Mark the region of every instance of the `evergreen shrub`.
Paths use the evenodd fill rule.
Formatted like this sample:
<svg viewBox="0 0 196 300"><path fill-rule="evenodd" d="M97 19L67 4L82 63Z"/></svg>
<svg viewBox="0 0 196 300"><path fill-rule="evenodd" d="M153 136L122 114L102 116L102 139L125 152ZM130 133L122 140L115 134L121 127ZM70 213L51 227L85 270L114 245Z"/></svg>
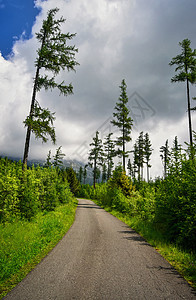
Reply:
<svg viewBox="0 0 196 300"><path fill-rule="evenodd" d="M45 168L38 166L36 168L33 166L22 171L22 163L20 162L16 163L11 161L6 158L0 158L0 222L12 222L18 219L24 219L31 220L39 211L53 211L58 206L73 201L74 197L70 189L69 184L64 174L55 167Z"/></svg>

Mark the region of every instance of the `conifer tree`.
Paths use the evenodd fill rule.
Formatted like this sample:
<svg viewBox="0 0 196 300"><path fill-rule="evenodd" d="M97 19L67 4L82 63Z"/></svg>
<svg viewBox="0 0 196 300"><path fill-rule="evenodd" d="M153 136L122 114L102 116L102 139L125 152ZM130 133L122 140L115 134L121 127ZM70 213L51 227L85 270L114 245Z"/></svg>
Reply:
<svg viewBox="0 0 196 300"><path fill-rule="evenodd" d="M178 142L178 139L176 135L175 138L173 142L173 147L171 149L171 158L173 163L176 170L178 170L179 167L182 159L181 146Z"/></svg>
<svg viewBox="0 0 196 300"><path fill-rule="evenodd" d="M170 156L170 171L173 171L177 174L175 175L180 175L180 171L182 168L183 155L182 154L182 146L178 143L178 139L176 135L173 141L173 145L171 149ZM193 147L191 147L190 151L192 152L188 154L190 155L190 154L194 155L194 139L193 141ZM191 145L187 145L189 146Z"/></svg>
<svg viewBox="0 0 196 300"><path fill-rule="evenodd" d="M138 173L138 180L139 178L139 156L138 145L136 141L134 145L133 156L133 166L134 178L136 178L136 173Z"/></svg>
<svg viewBox="0 0 196 300"><path fill-rule="evenodd" d="M30 111L24 123L27 129L23 160L23 166L27 164L31 133L32 132L34 133L36 138L41 138L43 142L47 142L48 138L47 139L48 134L55 145L56 139L53 123L55 119L54 114L49 111L49 109L42 108L36 98L37 93L43 88L46 90L56 88L61 92L59 93L66 96L73 93L73 86L70 84L66 85L64 81L60 83L55 82L55 78L61 70L75 70L75 66L78 64L75 60L75 54L78 50L73 46L67 45L67 41L72 39L75 35L69 33L65 34L61 33L61 24L65 22L65 18L55 19L55 15L59 9L57 8L49 10L46 21L44 19L40 32L35 35L41 47L37 50L38 55L35 62L36 72L33 89ZM47 72L48 75L44 75L44 71Z"/></svg>
<svg viewBox="0 0 196 300"><path fill-rule="evenodd" d="M89 159L90 163L89 164L92 169L93 167L93 181L94 189L96 186L96 180L99 175L100 177L100 171L98 167L101 166L102 166L104 158L103 147L102 141L103 140L99 139L99 131L96 131L96 135L93 139L93 142L90 144L91 148L88 159Z"/></svg>
<svg viewBox="0 0 196 300"><path fill-rule="evenodd" d="M190 98L189 83L193 84L194 83L196 82L196 49L192 50L190 46L191 42L189 39L184 39L183 41L179 43L180 47L181 45L182 53L173 58L169 64L170 66L175 65L177 65L176 69L174 70L179 73L170 79L173 82L186 82L187 95L188 113L189 128L190 144L191 148L193 146L192 129L191 115Z"/></svg>
<svg viewBox="0 0 196 300"><path fill-rule="evenodd" d="M144 157L146 165L147 171L147 182L149 182L149 169L151 166L149 162L150 162L150 158L152 154L153 148L152 150L152 145L149 138L149 134L147 132L144 136Z"/></svg>
<svg viewBox="0 0 196 300"><path fill-rule="evenodd" d="M105 163L103 163L102 168L102 181L103 183L106 182L107 178L107 168Z"/></svg>
<svg viewBox="0 0 196 300"><path fill-rule="evenodd" d="M144 139L143 132L144 131L140 132L138 139L138 167L138 175L139 179L143 180L143 174L144 158Z"/></svg>
<svg viewBox="0 0 196 300"><path fill-rule="evenodd" d="M106 178L108 181L112 174L112 170L114 165L113 159L115 155L115 146L113 140L111 138L113 134L114 133L109 133L106 137L104 144L105 159L107 167L107 176Z"/></svg>
<svg viewBox="0 0 196 300"><path fill-rule="evenodd" d="M63 159L65 155L64 152L63 154L61 149L62 147L61 145L60 147L56 149L56 154L52 157L54 157L54 161L53 163L54 167L62 167L63 165Z"/></svg>
<svg viewBox="0 0 196 300"><path fill-rule="evenodd" d="M121 93L117 103L116 104L115 108L116 112L112 114L114 118L111 122L114 126L118 127L119 131L120 129L121 135L117 138L116 143L116 145L119 146L117 153L119 157L122 157L123 167L124 171L125 169L125 158L129 156L128 155L129 151L126 151L126 143L127 143L132 140L131 139L130 134L131 134L132 124L133 121L130 116L129 117L130 112L127 106L128 101L127 92L126 93L127 86L124 79L123 79L120 87Z"/></svg>
<svg viewBox="0 0 196 300"><path fill-rule="evenodd" d="M87 177L87 169L88 165L85 165L83 171L83 182L85 185L85 181Z"/></svg>
<svg viewBox="0 0 196 300"><path fill-rule="evenodd" d="M100 181L99 180L101 175L101 171L99 167L97 167L96 170L95 178L95 182L100 183Z"/></svg>
<svg viewBox="0 0 196 300"><path fill-rule="evenodd" d="M49 152L47 156L46 163L45 162L44 166L50 168L52 166L51 157L51 150L49 150Z"/></svg>
<svg viewBox="0 0 196 300"><path fill-rule="evenodd" d="M135 178L134 166L133 168L130 158L128 161L127 168L129 171L129 176L131 176L133 178Z"/></svg>
<svg viewBox="0 0 196 300"><path fill-rule="evenodd" d="M166 178L168 171L169 167L170 153L168 142L168 140L167 138L165 145L160 147L160 151L162 154L160 156L162 160L164 168L164 178Z"/></svg>
<svg viewBox="0 0 196 300"><path fill-rule="evenodd" d="M76 173L73 169L74 168L67 168L66 171L67 175L67 179L72 193L75 195L76 195L80 187L79 182L77 178Z"/></svg>
<svg viewBox="0 0 196 300"><path fill-rule="evenodd" d="M82 165L81 167L80 165L78 176L79 182L82 183L83 171Z"/></svg>

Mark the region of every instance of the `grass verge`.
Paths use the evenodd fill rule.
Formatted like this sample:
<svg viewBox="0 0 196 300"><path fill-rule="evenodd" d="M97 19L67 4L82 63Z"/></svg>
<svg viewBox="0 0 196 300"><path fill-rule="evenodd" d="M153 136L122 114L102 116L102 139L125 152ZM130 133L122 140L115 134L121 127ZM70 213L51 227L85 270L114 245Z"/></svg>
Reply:
<svg viewBox="0 0 196 300"><path fill-rule="evenodd" d="M0 247L0 300L15 286L35 267L62 238L74 222L75 213L77 202L73 202L59 207L54 211L43 214L43 213L38 214L35 219L30 222L26 221L19 221L9 224L0 224L0 239L1 240Z"/></svg>
<svg viewBox="0 0 196 300"><path fill-rule="evenodd" d="M171 244L154 228L153 228L151 224L144 221L135 217L133 218L119 212L108 207L102 207L107 211L122 221L137 232L163 256L184 278L195 290L196 288L196 256L189 252L178 248L176 245ZM99 205L101 204L98 201L92 200Z"/></svg>

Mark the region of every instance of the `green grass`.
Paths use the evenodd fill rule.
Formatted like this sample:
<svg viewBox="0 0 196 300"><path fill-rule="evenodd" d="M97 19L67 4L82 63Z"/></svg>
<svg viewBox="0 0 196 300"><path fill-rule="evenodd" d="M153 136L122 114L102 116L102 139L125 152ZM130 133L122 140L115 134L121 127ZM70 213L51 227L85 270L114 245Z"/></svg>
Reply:
<svg viewBox="0 0 196 300"><path fill-rule="evenodd" d="M151 224L144 221L135 217L133 218L126 215L117 211L107 207L102 207L107 211L125 223L137 232L150 244L174 267L185 279L192 287L196 289L196 256L189 252L185 251L174 245L168 242L165 237L160 234L155 228L153 228ZM94 200L93 201L99 205L101 204Z"/></svg>
<svg viewBox="0 0 196 300"><path fill-rule="evenodd" d="M76 206L76 202L74 203L70 203L59 207L54 211L44 214L42 213L38 214L34 220L30 222L26 221L19 221L9 224L1 224L0 229L0 299L5 296L8 292L26 276L41 260L53 248L69 229L73 223L75 215Z"/></svg>

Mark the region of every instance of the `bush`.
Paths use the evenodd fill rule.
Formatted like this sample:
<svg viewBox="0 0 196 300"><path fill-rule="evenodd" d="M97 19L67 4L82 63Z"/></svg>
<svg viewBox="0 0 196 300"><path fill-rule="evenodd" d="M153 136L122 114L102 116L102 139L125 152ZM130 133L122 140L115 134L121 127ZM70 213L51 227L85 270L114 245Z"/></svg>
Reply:
<svg viewBox="0 0 196 300"><path fill-rule="evenodd" d="M173 242L175 242L185 248L191 249L196 252L196 200L196 187L195 183L196 181L195 162L191 160L183 160L182 163L181 168L176 171L172 169L165 180L160 181L156 194L156 216L155 221L159 229L162 233L167 235L168 239Z"/></svg>
<svg viewBox="0 0 196 300"><path fill-rule="evenodd" d="M24 218L30 220L40 211L51 211L61 204L68 203L73 200L73 195L70 190L69 184L64 173L55 168L44 168L39 166L26 169L23 171L21 162L17 163L6 159L0 158L0 222L11 222L17 219Z"/></svg>
<svg viewBox="0 0 196 300"><path fill-rule="evenodd" d="M10 171L6 173L8 174L1 174L0 179L0 221L4 220L5 221L10 221L20 217L19 200L18 196L19 192L19 179Z"/></svg>
<svg viewBox="0 0 196 300"><path fill-rule="evenodd" d="M130 197L132 194L132 192L134 189L131 179L127 176L125 172L122 168L122 166L118 166L114 171L112 176L109 180L108 183L108 187L111 189L116 189L114 188L120 189L124 196Z"/></svg>

